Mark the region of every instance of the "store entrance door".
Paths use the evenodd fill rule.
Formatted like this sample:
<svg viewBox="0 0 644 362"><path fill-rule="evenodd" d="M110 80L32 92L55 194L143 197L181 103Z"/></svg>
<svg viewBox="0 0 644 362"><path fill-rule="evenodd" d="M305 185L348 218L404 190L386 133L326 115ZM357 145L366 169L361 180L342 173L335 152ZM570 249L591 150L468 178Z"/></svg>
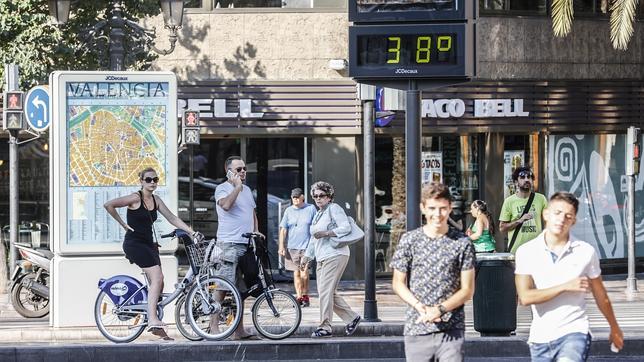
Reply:
<svg viewBox="0 0 644 362"><path fill-rule="evenodd" d="M273 270L282 269L278 254L279 222L284 211L290 204L290 194L292 189L298 187L307 190L311 179L312 166L311 159L311 140L305 137L299 138L248 138L246 144L247 184L252 190L256 190L257 215L259 222L259 230L266 235L271 266Z"/></svg>

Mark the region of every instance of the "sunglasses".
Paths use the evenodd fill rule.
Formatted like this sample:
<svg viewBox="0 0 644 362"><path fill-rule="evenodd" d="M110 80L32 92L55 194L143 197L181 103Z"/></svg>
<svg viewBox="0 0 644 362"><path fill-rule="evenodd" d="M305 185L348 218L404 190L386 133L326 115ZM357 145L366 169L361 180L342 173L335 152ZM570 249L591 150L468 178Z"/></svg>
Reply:
<svg viewBox="0 0 644 362"><path fill-rule="evenodd" d="M316 194L312 195L313 198L316 199L327 197L327 194Z"/></svg>
<svg viewBox="0 0 644 362"><path fill-rule="evenodd" d="M517 175L521 178L533 178L534 176L532 172L521 172Z"/></svg>
<svg viewBox="0 0 644 362"><path fill-rule="evenodd" d="M149 184L150 183L158 183L159 181L159 177L147 177L143 179L142 180Z"/></svg>
<svg viewBox="0 0 644 362"><path fill-rule="evenodd" d="M247 167L243 166L245 167L238 167L235 169L238 173L242 171L243 169L243 171L247 171Z"/></svg>

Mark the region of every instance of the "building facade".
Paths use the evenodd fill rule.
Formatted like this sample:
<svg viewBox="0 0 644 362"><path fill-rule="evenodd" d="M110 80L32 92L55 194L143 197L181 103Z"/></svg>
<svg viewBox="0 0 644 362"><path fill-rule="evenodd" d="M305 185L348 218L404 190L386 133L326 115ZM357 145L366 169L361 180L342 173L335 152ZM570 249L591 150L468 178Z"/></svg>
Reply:
<svg viewBox="0 0 644 362"><path fill-rule="evenodd" d="M628 51L614 51L610 45L608 17L602 12L600 0L577 1L573 31L567 38L555 38L552 34L548 0L481 0L477 29L478 77L474 81L423 93L423 180L439 179L448 184L456 197L454 217L470 224L469 205L475 199L486 200L497 218L504 198L513 190L508 179L513 167L524 164L536 170L538 191L548 195L557 190L571 191L581 198L581 207L575 233L594 244L604 261L621 260L626 257L626 193L624 185L625 128L642 123L644 80L644 30L638 20ZM269 249L276 251L277 227L283 208L289 204L289 189L308 186L318 180L327 180L337 187L336 201L360 222L362 214L362 152L361 105L354 83L345 71L330 69L329 60L348 58L348 23L346 2L335 0L207 0L190 2L176 51L155 61L154 69L175 71L179 79L179 107L200 110L202 123L201 145L194 152L201 157L195 171L201 185L196 195L201 206L195 212L196 227L212 233L216 230L216 217L208 198L213 186L224 180L223 160L231 154L243 155L249 167L248 185L255 190L262 229L269 235ZM404 111L397 111L391 121L376 129L376 161L375 174L376 196L376 271L388 273L388 261L404 220L400 173L404 168L399 151L404 134ZM363 245L356 245L344 278L361 279L363 274ZM637 211L638 235L637 255L644 256L644 214ZM188 176L187 151L180 156L180 180ZM147 25L162 28L161 17L148 20ZM642 181L638 181L637 201L642 202ZM41 218L43 205L39 203L33 219ZM498 250L504 247L504 237L497 233ZM7 188L0 190L3 202L8 201ZM0 169L5 180L7 157Z"/></svg>

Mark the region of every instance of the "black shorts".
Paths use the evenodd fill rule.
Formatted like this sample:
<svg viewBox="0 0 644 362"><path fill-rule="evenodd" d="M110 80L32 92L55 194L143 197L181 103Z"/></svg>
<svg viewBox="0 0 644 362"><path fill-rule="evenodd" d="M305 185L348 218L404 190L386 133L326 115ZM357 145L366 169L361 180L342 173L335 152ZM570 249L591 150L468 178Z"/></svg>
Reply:
<svg viewBox="0 0 644 362"><path fill-rule="evenodd" d="M128 240L126 239L123 245L123 250L127 259L133 264L135 264L141 268L146 268L161 264L158 248L156 244L137 240Z"/></svg>

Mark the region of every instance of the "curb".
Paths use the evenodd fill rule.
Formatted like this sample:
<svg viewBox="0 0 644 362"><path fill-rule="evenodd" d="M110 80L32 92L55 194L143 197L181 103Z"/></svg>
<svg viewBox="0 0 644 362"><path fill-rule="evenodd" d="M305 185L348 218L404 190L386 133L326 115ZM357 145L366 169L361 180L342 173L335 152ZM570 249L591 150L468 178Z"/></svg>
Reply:
<svg viewBox="0 0 644 362"><path fill-rule="evenodd" d="M56 362L81 361L148 361L153 362L221 360L240 361L263 361L276 360L309 361L321 358L328 360L361 360L404 359L404 346L403 337L393 337L300 339L289 339L280 341L214 342L194 342L172 343L157 342L124 344L96 344L49 346L22 346L0 347L0 360L10 362L42 360ZM529 358L528 347L524 339L513 337L503 338L489 337L469 340L465 341L465 357L514 359ZM607 339L593 342L590 356L611 359L625 358L644 355L644 339L627 340L626 348L618 355L610 352Z"/></svg>
<svg viewBox="0 0 644 362"><path fill-rule="evenodd" d="M39 328L4 329L0 329L0 343L26 342L34 343L41 342L52 342L56 343L75 342L108 342L95 326L91 327ZM352 337L368 337L403 336L404 325L396 323L374 323L362 322ZM288 338L310 338L311 334L317 329L317 325L300 325L294 334ZM181 341L185 340L174 325L168 325L168 334L172 337ZM333 326L333 336L338 337L345 337L344 326L340 323ZM253 326L247 326L248 329L254 331ZM146 339L143 337L139 337L139 340ZM146 336L145 332L142 336Z"/></svg>

